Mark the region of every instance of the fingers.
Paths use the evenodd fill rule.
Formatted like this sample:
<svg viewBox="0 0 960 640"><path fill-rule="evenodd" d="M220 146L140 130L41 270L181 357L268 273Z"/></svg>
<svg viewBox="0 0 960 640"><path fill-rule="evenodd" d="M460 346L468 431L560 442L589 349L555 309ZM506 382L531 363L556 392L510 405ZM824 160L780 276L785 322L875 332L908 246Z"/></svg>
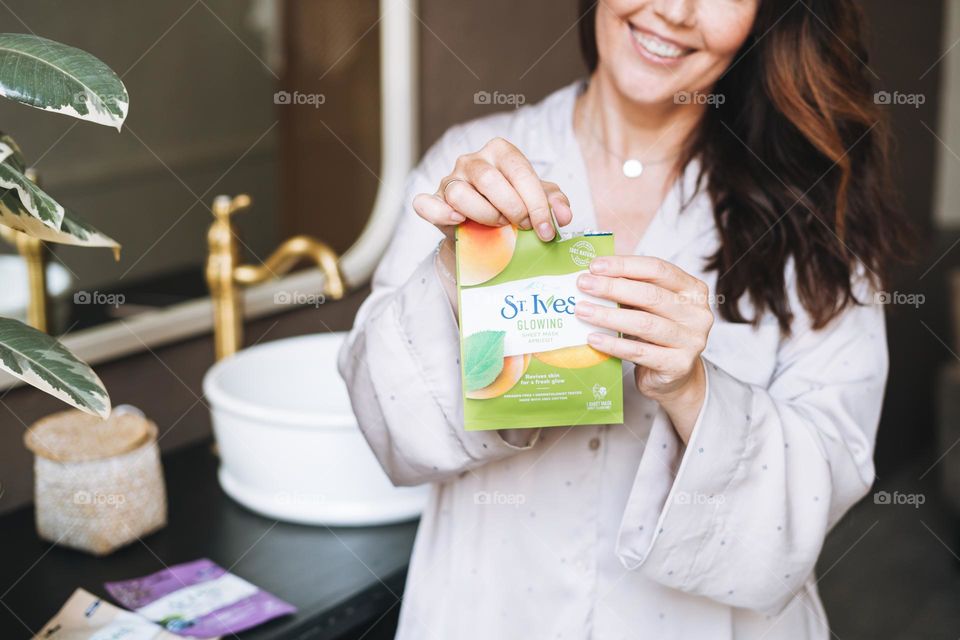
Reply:
<svg viewBox="0 0 960 640"><path fill-rule="evenodd" d="M418 194L413 201L413 206L418 215L435 226L442 227L455 225L463 222L466 218L455 210L446 202L438 196L429 194Z"/></svg>
<svg viewBox="0 0 960 640"><path fill-rule="evenodd" d="M464 176L476 192L511 223L525 229L530 229L526 206L521 197L504 175L496 167L485 160L478 157L470 157L461 163ZM451 189L456 185L451 185Z"/></svg>
<svg viewBox="0 0 960 640"><path fill-rule="evenodd" d="M548 202L553 211L559 226L566 226L572 222L573 215L569 200L556 184L551 182L543 182L542 184L547 195Z"/></svg>
<svg viewBox="0 0 960 640"><path fill-rule="evenodd" d="M499 210L495 207L467 181L463 179L453 179L443 183L440 195L445 202L456 211L468 218L489 226L496 226L508 223L501 214Z"/></svg>
<svg viewBox="0 0 960 640"><path fill-rule="evenodd" d="M693 336L688 336L688 330L680 324L651 313L633 309L608 307L592 304L587 301L579 301L574 309L577 317L595 326L610 329L623 334L637 337L645 341L665 347L684 347L687 341L692 341Z"/></svg>
<svg viewBox="0 0 960 640"><path fill-rule="evenodd" d="M523 201L530 224L542 241L548 241L553 239L555 232L550 213L550 206L544 186L528 160L518 152L505 154L497 158L497 166L506 178L513 186Z"/></svg>
<svg viewBox="0 0 960 640"><path fill-rule="evenodd" d="M702 294L705 298L709 291L705 284L671 263L658 258L646 256L609 256L597 258L591 262L590 267L591 273L611 277L627 278L632 280L645 281L678 293Z"/></svg>
<svg viewBox="0 0 960 640"><path fill-rule="evenodd" d="M556 236L550 210L560 227L571 223L573 217L569 200L556 184L541 181L530 162L518 148L501 138L494 138L476 153L466 154L458 158L453 172L442 180L437 192L431 196L422 194L416 198L414 206L419 215L435 224L450 225L456 214L490 226L513 224L523 229L535 229L539 237L546 242Z"/></svg>
<svg viewBox="0 0 960 640"><path fill-rule="evenodd" d="M683 369L679 351L658 345L599 333L593 333L588 336L588 343L596 350L652 370L665 372L675 369Z"/></svg>
<svg viewBox="0 0 960 640"><path fill-rule="evenodd" d="M632 307L648 311L667 318L676 319L685 317L688 305L682 304L678 294L652 283L621 278L584 274L577 279L578 287L586 293Z"/></svg>

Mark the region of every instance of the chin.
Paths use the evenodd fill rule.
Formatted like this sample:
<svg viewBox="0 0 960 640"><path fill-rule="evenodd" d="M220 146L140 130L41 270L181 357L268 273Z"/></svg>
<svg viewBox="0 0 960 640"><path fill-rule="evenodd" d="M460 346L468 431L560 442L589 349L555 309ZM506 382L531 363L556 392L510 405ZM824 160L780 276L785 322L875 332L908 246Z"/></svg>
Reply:
<svg viewBox="0 0 960 640"><path fill-rule="evenodd" d="M674 97L681 89L673 76L663 77L662 73L651 73L647 69L637 68L637 64L628 62L617 65L609 74L612 84L623 97L636 104L653 106L668 104L674 104Z"/></svg>

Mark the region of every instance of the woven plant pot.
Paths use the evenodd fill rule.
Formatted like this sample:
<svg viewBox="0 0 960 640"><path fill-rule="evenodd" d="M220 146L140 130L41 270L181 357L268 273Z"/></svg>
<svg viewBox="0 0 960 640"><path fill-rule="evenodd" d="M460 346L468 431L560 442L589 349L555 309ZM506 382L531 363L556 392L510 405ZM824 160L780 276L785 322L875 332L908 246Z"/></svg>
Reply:
<svg viewBox="0 0 960 640"><path fill-rule="evenodd" d="M25 445L35 454L35 503L38 534L45 540L99 555L105 555L164 526L167 515L166 495L157 442L157 426L139 413L116 411L107 421L73 409L48 416L33 424L25 436Z"/></svg>

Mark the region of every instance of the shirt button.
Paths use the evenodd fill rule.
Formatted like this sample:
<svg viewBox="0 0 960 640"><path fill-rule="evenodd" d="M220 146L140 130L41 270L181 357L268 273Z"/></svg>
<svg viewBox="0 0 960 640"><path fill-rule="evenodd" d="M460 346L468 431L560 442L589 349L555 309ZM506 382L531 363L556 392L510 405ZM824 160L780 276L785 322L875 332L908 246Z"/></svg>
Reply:
<svg viewBox="0 0 960 640"><path fill-rule="evenodd" d="M600 441L599 438L595 437L589 441L589 446L590 450L595 450L599 449L600 445Z"/></svg>

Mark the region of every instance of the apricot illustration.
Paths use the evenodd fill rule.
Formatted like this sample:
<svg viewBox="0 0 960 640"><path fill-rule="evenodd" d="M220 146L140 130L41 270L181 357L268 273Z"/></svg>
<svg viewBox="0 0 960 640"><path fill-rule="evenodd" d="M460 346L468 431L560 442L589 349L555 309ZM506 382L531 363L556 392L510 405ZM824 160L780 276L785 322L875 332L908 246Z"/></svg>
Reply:
<svg viewBox="0 0 960 640"><path fill-rule="evenodd" d="M560 368L585 368L594 366L609 358L608 354L601 353L587 344L554 350L535 353L534 357L548 365Z"/></svg>
<svg viewBox="0 0 960 640"><path fill-rule="evenodd" d="M481 389L466 393L466 397L472 399L488 399L498 397L510 390L520 379L528 368L531 357L530 353L521 355L505 357L503 369L496 379L489 385Z"/></svg>
<svg viewBox="0 0 960 640"><path fill-rule="evenodd" d="M468 219L458 227L457 247L460 281L463 286L470 286L480 284L493 278L505 269L513 257L517 238L517 229L510 225L498 227L487 226Z"/></svg>

